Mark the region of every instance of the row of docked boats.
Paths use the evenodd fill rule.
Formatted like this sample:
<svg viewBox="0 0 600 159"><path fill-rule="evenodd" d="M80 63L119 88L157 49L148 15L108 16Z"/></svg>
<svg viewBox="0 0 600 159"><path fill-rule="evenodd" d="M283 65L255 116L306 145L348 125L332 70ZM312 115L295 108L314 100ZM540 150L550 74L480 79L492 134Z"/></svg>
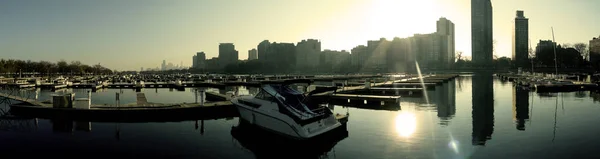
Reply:
<svg viewBox="0 0 600 159"><path fill-rule="evenodd" d="M522 76L513 75L510 77L503 77L502 79L511 81L515 83L519 87L523 89L531 90L535 90L538 92L568 92L577 91L596 90L600 87L595 83L586 82L582 81L575 81L570 79L564 78L543 77L537 76L526 76L522 75Z"/></svg>

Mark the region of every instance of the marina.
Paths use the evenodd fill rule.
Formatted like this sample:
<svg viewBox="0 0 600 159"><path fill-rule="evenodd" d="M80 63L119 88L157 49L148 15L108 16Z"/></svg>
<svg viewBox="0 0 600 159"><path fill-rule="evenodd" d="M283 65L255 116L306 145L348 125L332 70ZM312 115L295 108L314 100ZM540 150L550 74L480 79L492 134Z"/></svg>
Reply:
<svg viewBox="0 0 600 159"><path fill-rule="evenodd" d="M564 92L587 91L596 91L600 89L597 83L592 83L589 75L580 77L580 76L559 75L537 74L539 75L525 74L497 74L497 76L503 80L515 83L521 87L528 89L534 90L538 92Z"/></svg>
<svg viewBox="0 0 600 159"><path fill-rule="evenodd" d="M55 145L53 149L70 149L84 152L90 149L124 155L139 154L168 157L182 156L211 158L216 156L220 158L254 158L258 156L275 156L266 150L264 145L268 143L272 149L288 152L294 152L288 148L302 148L306 153L299 155L308 158L323 158L324 156L342 158L367 158L374 155L391 155L398 156L407 155L415 157L429 158L433 155L454 157L469 156L477 158L489 158L489 155L501 155L508 151L527 151L520 148L515 148L505 145L507 140L517 140L527 145L552 152L563 146L584 144L584 148L568 149L574 153L592 152L596 142L598 138L574 139L575 136L590 135L599 131L593 128L577 126L583 124L592 124L595 119L593 114L598 112L595 92L548 93L540 94L523 90L509 83L503 84L501 77L481 76L458 76L427 90L429 100L424 100L424 96L415 97L401 96L399 104L368 104L330 99L327 105L334 113L344 115L348 111L351 117L345 118L348 126L344 130L322 138L305 142L298 142L255 127L251 127L235 114L209 117L213 112L222 111L199 108L188 115L178 115L189 111L182 108L173 111L177 116L166 115L169 109L182 107L181 106L153 109L152 106L183 105L193 106L203 98L207 104L227 103L227 101L208 101L210 94L217 95L223 99L228 99L230 92L237 90L232 88L210 89L186 88L184 92L167 89L142 89L140 93L133 89L107 89L92 93L92 109L74 109L70 111L89 111L93 109L105 109L110 117L81 116L78 120L34 115L24 116L10 113L0 118L0 139L12 147L2 146L3 150L19 153L26 150L47 154L56 154L46 146ZM65 92L75 92L75 98L85 98L91 89L75 89L65 88ZM240 95L256 95L255 88L238 86ZM37 102L47 101L50 95L60 93L41 90ZM116 113L119 108L119 112L144 110L139 116L133 116ZM475 152L463 151L456 152L454 148L445 146L449 143L455 143L457 149L479 149ZM19 91L22 97L12 97L32 101L33 97L28 98L25 92L36 91L29 89ZM434 151L422 149L417 151L400 148L404 146L438 149ZM120 93L121 107L116 109L115 94ZM384 151L376 146L380 145L396 149L395 151ZM540 154L525 154L518 155L525 158L535 157ZM134 148L122 143L143 143ZM148 108L125 108L147 104ZM228 109L236 107L220 106L208 108ZM12 107L3 103L7 112L11 112ZM340 89L335 93L328 91L323 94L342 94ZM34 141L46 141L37 147ZM143 151L139 150L141 145L155 145L144 147ZM588 116L594 119L585 119L580 116ZM428 143L433 144L413 144L413 142ZM364 85L353 89L365 89ZM82 138L89 142L81 143ZM12 100L13 105L19 102ZM212 112L205 115L201 112ZM559 157L564 155L550 154ZM223 151L215 151L211 149L219 149ZM337 120L343 119L336 115ZM364 150L359 153L356 149Z"/></svg>
<svg viewBox="0 0 600 159"><path fill-rule="evenodd" d="M196 98L195 103L180 103L166 104L149 102L145 93L136 93L136 102L121 105L119 99L119 92L116 97L116 104L111 105L107 104L102 105L92 104L90 91L88 98L73 99L69 96L62 106L58 106L50 100L40 101L8 94L0 94L0 97L23 102L11 105L11 112L16 115L31 117L48 118L58 117L76 120L105 121L167 121L188 119L185 117L201 114L201 119L219 117L232 117L238 115L229 101L237 95L236 91L229 94L225 93L218 93L195 89L194 94ZM353 86L341 86L333 84L335 86L316 86L310 93L311 100L316 103L325 104L331 102L339 103L343 102L360 107L373 107L378 110L381 105L400 105L401 95L410 96L421 96L423 92L422 84L420 88L415 87L411 88L384 87L399 84L403 86L416 86L412 84L402 85L419 79L414 76L406 75L401 78L390 78L386 80L376 80L381 83L372 83L365 81L365 85ZM71 83L66 84L42 85L54 91L58 89L68 88L73 89L88 89L94 92L101 88L135 89L136 92L141 92L141 88L148 87L157 89L163 87L181 90L192 87L224 88L222 86L237 86L256 87L260 85L283 83L308 84L313 83L315 79L299 79L294 77L272 80L252 82L231 82L227 84L223 83L191 83L175 82L158 84L141 82L112 84L104 82L98 85L93 84ZM436 81L429 86L438 85L457 77L457 75L428 75L423 77L424 81ZM340 80L372 78L376 76L348 76L342 77L317 78L321 79L331 79ZM307 84L302 88L307 89Z"/></svg>

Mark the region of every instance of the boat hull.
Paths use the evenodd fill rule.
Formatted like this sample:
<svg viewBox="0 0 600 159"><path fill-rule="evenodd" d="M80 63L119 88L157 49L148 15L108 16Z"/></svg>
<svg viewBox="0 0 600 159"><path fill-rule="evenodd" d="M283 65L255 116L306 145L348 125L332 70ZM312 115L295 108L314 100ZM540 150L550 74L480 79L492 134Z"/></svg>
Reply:
<svg viewBox="0 0 600 159"><path fill-rule="evenodd" d="M231 101L237 108L239 112L240 116L240 120L243 120L250 124L275 133L292 138L297 139L303 140L312 138L320 135L335 129L342 127L341 123L337 121L333 115L327 118L322 119L305 125L299 125L291 118L278 112L267 112L261 109L255 108L236 102L236 100Z"/></svg>

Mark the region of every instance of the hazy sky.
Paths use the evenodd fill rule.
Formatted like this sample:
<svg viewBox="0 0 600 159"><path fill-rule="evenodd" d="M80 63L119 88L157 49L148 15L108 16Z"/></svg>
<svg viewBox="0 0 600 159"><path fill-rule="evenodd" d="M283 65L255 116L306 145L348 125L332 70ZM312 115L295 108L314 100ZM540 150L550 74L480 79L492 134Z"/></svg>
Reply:
<svg viewBox="0 0 600 159"><path fill-rule="evenodd" d="M312 38L322 40L322 49L348 50L358 45L366 45L367 40L375 40L381 38L406 37L418 33L428 33L435 32L435 22L441 17L445 17L454 22L456 26L456 50L469 55L471 50L470 29L470 0L213 0L0 0L0 58L5 58L56 61L62 59L69 61L78 60L88 64L100 63L110 68L121 70L137 70L141 67L147 68L159 66L163 59L178 64L183 61L184 65L191 66L191 58L197 51L205 51L208 58L218 56L218 43L233 42L240 53L240 59L246 59L248 50L256 47L259 42L266 39L278 42L297 42L303 39ZM530 19L530 38L533 45L540 39L552 39L550 26L555 28L556 42L561 43L588 42L591 38L600 36L600 8L600 0L493 0L494 18L494 37L497 41L497 56L511 56L512 25L516 10L524 10L526 17Z"/></svg>

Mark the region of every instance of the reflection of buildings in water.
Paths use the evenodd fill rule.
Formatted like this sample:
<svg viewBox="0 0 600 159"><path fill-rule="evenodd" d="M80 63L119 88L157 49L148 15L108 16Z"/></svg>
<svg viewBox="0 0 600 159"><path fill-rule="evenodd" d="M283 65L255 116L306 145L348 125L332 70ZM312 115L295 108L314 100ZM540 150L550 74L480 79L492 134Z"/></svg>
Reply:
<svg viewBox="0 0 600 159"><path fill-rule="evenodd" d="M529 91L517 87L513 87L513 120L515 120L517 125L515 127L519 130L525 130L525 123L529 118Z"/></svg>
<svg viewBox="0 0 600 159"><path fill-rule="evenodd" d="M4 116L0 113L0 130L5 131L6 131L29 132L37 130L38 126L38 119L36 118L25 118L9 116ZM0 106L1 110L2 106Z"/></svg>
<svg viewBox="0 0 600 159"><path fill-rule="evenodd" d="M197 121L196 119L195 124L195 130L196 130L200 129L200 134L203 135L204 133L205 128L204 127L204 120L201 120L200 127L199 129L198 119Z"/></svg>
<svg viewBox="0 0 600 159"><path fill-rule="evenodd" d="M576 92L575 93L575 97L578 98L583 98L587 97L586 91L578 91ZM563 93L562 95L564 95Z"/></svg>
<svg viewBox="0 0 600 159"><path fill-rule="evenodd" d="M493 77L491 73L476 73L472 78L472 145L485 145L486 141L491 139L493 133L494 121L494 102L493 81Z"/></svg>
<svg viewBox="0 0 600 159"><path fill-rule="evenodd" d="M66 132L70 133L73 132L74 128L73 130L74 126L73 121L68 120L52 119L51 118L52 128L53 132Z"/></svg>
<svg viewBox="0 0 600 159"><path fill-rule="evenodd" d="M453 117L454 117L456 109L456 95L455 93L456 89L455 85L456 85L455 81L453 80L446 83L444 83L440 86L436 88L433 103L436 105L437 109L437 115L440 119L442 125L447 125L449 121Z"/></svg>
<svg viewBox="0 0 600 159"><path fill-rule="evenodd" d="M76 121L75 124L75 130L82 131L91 132L91 122L83 121Z"/></svg>
<svg viewBox="0 0 600 159"><path fill-rule="evenodd" d="M91 132L91 122L85 121L76 121L76 122L69 120L55 119L51 119L50 121L52 124L53 132L62 132L71 133L75 130L80 131Z"/></svg>
<svg viewBox="0 0 600 159"><path fill-rule="evenodd" d="M589 95L592 99L594 103L599 102L600 102L600 92L590 92L590 95Z"/></svg>

